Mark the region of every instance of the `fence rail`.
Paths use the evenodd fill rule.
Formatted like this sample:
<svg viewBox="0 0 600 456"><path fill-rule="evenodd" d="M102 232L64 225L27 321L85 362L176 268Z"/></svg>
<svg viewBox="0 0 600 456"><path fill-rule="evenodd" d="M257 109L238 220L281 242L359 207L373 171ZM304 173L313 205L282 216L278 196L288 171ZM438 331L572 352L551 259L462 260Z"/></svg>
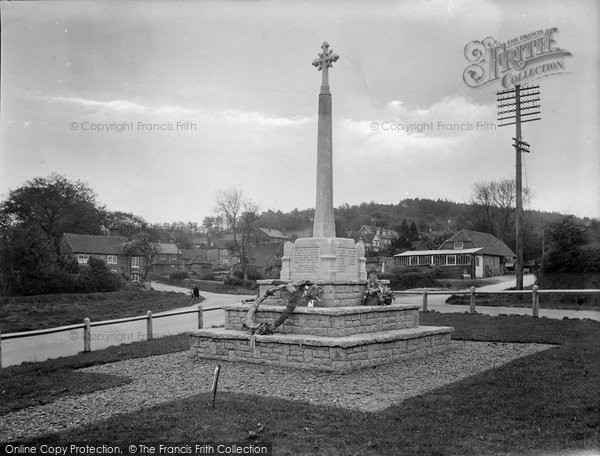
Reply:
<svg viewBox="0 0 600 456"><path fill-rule="evenodd" d="M495 295L499 294L512 295L521 295L532 294L532 317L539 317L539 299L540 295L560 294L573 295L580 295L584 294L596 295L600 295L600 289L546 289L542 290L535 284L531 290L512 290L490 291L479 291L473 286L468 290L447 291L437 290L425 290L427 289L408 291L392 291L396 295L422 295L423 311L427 311L429 295L470 295L470 313L476 313L476 295Z"/></svg>
<svg viewBox="0 0 600 456"><path fill-rule="evenodd" d="M2 366L2 354L1 341L6 340L37 336L80 329L84 329L84 352L91 352L91 328L116 324L145 320L147 323L146 340L153 340L153 321L154 319L194 313L198 315L198 329L203 329L203 313L211 311L221 310L221 307L203 309L200 304L197 309L183 310L179 311L165 312L154 314L149 310L146 315L109 320L97 321L93 322L87 317L83 319L83 323L68 325L57 327L30 331L26 331L3 334L0 333L0 369Z"/></svg>

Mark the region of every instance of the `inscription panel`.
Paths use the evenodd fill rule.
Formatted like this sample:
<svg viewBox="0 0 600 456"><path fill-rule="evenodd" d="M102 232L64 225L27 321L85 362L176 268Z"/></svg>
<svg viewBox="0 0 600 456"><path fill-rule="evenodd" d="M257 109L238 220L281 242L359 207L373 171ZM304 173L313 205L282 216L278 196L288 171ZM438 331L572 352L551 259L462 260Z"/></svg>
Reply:
<svg viewBox="0 0 600 456"><path fill-rule="evenodd" d="M355 275L357 270L358 257L357 256L357 248L349 248L337 247L337 272L339 276Z"/></svg>
<svg viewBox="0 0 600 456"><path fill-rule="evenodd" d="M320 269L320 247L297 247L292 250L291 267L291 273L302 274L318 273Z"/></svg>

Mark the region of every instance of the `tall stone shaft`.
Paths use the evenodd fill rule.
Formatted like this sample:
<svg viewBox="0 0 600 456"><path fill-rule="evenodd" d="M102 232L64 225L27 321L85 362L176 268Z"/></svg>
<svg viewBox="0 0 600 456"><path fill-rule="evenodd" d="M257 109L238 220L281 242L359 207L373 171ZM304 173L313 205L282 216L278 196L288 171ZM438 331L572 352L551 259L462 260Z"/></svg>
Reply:
<svg viewBox="0 0 600 456"><path fill-rule="evenodd" d="M333 175L332 152L332 101L328 86L322 86L319 96L318 121L317 162L316 197L315 215L313 227L313 237L335 237L335 226L333 206Z"/></svg>
<svg viewBox="0 0 600 456"><path fill-rule="evenodd" d="M321 47L323 51L313 63L316 68L322 72L322 83L319 96L318 119L317 164L316 199L313 233L313 238L335 238L335 226L333 206L333 174L332 151L332 100L329 85L328 70L339 57L330 50L328 42L324 42Z"/></svg>

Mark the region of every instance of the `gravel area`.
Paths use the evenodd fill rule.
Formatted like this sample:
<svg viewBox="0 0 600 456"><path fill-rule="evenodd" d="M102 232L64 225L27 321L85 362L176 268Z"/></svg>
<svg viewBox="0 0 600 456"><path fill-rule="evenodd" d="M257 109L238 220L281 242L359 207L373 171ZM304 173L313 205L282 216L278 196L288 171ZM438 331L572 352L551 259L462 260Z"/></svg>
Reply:
<svg viewBox="0 0 600 456"><path fill-rule="evenodd" d="M344 374L302 370L246 363L221 362L222 367L219 382L219 391L260 395L370 412L376 412L400 403L404 400L520 358L553 347L550 345L452 341L447 351L428 357L380 366ZM103 373L130 377L134 380L128 384L79 396L62 398L52 403L28 408L0 416L0 441L19 440L50 432L61 431L103 420L111 416L157 405L210 390L216 361L192 359L187 351L173 354L130 360L83 369L83 371Z"/></svg>

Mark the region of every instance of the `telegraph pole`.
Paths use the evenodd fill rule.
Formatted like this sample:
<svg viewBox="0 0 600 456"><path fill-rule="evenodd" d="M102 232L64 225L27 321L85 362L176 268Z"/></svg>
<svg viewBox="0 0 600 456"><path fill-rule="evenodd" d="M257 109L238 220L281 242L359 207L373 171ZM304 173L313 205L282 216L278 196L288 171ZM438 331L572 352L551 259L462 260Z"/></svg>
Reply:
<svg viewBox="0 0 600 456"><path fill-rule="evenodd" d="M522 152L529 152L529 144L522 140L521 123L540 120L539 89L538 85L523 88L517 83L513 89L497 92L498 112L498 120L502 123L498 126L516 125L516 138L513 138L515 151L516 175L515 181L516 187L516 214L515 221L517 258L515 270L516 274L516 290L523 290L523 218L522 195Z"/></svg>

